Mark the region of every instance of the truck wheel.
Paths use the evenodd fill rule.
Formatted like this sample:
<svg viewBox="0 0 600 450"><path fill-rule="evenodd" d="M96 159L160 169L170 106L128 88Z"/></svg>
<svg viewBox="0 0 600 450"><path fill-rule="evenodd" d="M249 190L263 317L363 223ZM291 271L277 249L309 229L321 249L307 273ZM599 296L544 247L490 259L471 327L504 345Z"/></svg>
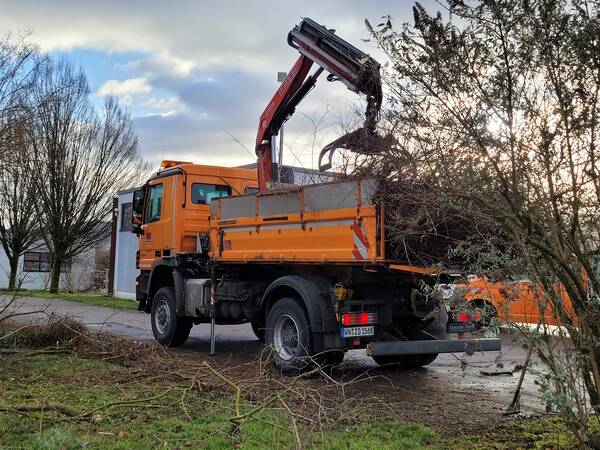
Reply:
<svg viewBox="0 0 600 450"><path fill-rule="evenodd" d="M293 298L282 298L275 303L268 313L266 331L266 344L274 349L275 365L287 374L297 374L309 366L309 361L312 350L312 337L305 311Z"/></svg>
<svg viewBox="0 0 600 450"><path fill-rule="evenodd" d="M188 337L193 323L187 318L177 317L175 306L175 295L173 287L163 287L157 291L152 302L151 317L152 328L155 339L162 345L173 347L180 346L184 344Z"/></svg>
<svg viewBox="0 0 600 450"><path fill-rule="evenodd" d="M265 325L257 321L251 321L251 324L252 330L255 335L261 342L265 341Z"/></svg>
<svg viewBox="0 0 600 450"><path fill-rule="evenodd" d="M325 366L330 368L335 367L342 363L345 357L345 351L335 349L337 350L331 350L326 352L325 357L323 362Z"/></svg>
<svg viewBox="0 0 600 450"><path fill-rule="evenodd" d="M404 355L382 356L373 356L374 361L380 365L392 365L401 369L411 369L425 366L431 363L437 358L438 353L432 354L418 354ZM407 339L413 341L431 338L427 333L423 333L422 326L416 318L407 318L402 322L396 323L394 328L391 333L399 339ZM430 326L429 323L423 330Z"/></svg>
<svg viewBox="0 0 600 450"><path fill-rule="evenodd" d="M438 354L436 353L434 354L423 354L419 355L419 358L416 365L413 367L423 367L430 364L431 363L437 358Z"/></svg>

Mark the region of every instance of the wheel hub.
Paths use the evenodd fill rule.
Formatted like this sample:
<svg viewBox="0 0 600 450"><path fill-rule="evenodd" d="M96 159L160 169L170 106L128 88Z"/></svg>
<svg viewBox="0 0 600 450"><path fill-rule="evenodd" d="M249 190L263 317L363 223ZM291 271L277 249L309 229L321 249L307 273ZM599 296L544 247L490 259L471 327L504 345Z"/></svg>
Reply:
<svg viewBox="0 0 600 450"><path fill-rule="evenodd" d="M167 334L170 323L170 310L168 305L165 300L160 300L156 310L155 319L155 325L160 334Z"/></svg>
<svg viewBox="0 0 600 450"><path fill-rule="evenodd" d="M289 360L295 357L299 350L299 346L300 342L299 337L299 329L294 319L288 315L283 315L277 319L274 329L274 343L275 349L281 359L285 360Z"/></svg>

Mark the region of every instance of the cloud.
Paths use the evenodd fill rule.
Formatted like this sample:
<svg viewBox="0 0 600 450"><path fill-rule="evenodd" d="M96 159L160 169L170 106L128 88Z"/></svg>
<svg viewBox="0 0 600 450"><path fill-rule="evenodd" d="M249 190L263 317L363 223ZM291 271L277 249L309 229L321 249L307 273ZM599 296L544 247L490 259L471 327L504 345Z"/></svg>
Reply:
<svg viewBox="0 0 600 450"><path fill-rule="evenodd" d="M151 54L147 57L138 59L125 64L124 68L132 72L138 72L143 74L148 77L160 75L165 75L179 79L187 77L197 65L194 61L178 57L168 51L163 50Z"/></svg>
<svg viewBox="0 0 600 450"><path fill-rule="evenodd" d="M144 102L144 106L155 109L167 111L161 114L171 114L183 110L185 106L178 97L173 96L166 98L156 98L152 97L148 99Z"/></svg>
<svg viewBox="0 0 600 450"><path fill-rule="evenodd" d="M83 2L79 0L58 0L51 2L21 0L17 2L5 2L0 19L0 32L30 29L43 50L54 52L61 51L87 61L83 68L91 75L100 96L113 94L129 107L134 117L143 155L155 164L162 156L215 164L251 163L258 118L277 88L276 72L289 70L298 55L286 42L287 32L304 17L311 17L325 25L336 29L336 33L377 58L381 56L374 44L360 41L368 35L363 22L365 17L376 23L382 15L391 14L402 21L411 19L411 2L348 0L333 0L326 2L302 2L282 5L281 0L261 0L242 2L215 2L211 0L181 0L177 2L106 0L102 2ZM359 101L359 97L339 83L327 83L323 76L316 87L300 105L294 117L286 124L285 139L307 166L312 163L312 143L311 124L301 114L315 115L326 105L330 105L334 114ZM230 132L250 149L250 155L223 130Z"/></svg>
<svg viewBox="0 0 600 450"><path fill-rule="evenodd" d="M149 115L156 114L167 116L183 110L187 106L176 96L162 97L162 98L151 95L153 87L145 77L137 77L128 79L121 81L114 79L108 80L102 84L98 90L98 95L103 97L110 95L118 97L122 104L129 106L135 105L139 108L146 108L150 110Z"/></svg>
<svg viewBox="0 0 600 450"><path fill-rule="evenodd" d="M251 162L255 159L252 153L254 146L250 145L250 154L227 134L228 132L245 142L252 141L252 132L243 127L238 127L233 124L226 128L222 127L223 122L213 117L188 111L167 115L155 114L136 118L134 122L140 137L139 145L146 158L156 165L163 159L183 159L205 164L220 165L239 165Z"/></svg>
<svg viewBox="0 0 600 450"><path fill-rule="evenodd" d="M335 28L339 34L352 42L359 43L367 34L363 21L366 16L376 23L385 14L410 16L411 2L399 2L392 0L369 2L362 0L334 0L327 2L308 2L282 5L281 0L268 0L241 2L215 2L207 0L183 0L176 2L149 1L145 2L109 0L101 2L83 2L75 0L57 0L53 2L41 2L34 0L21 0L17 2L5 2L0 19L0 30L30 29L44 50L100 49L109 52L143 51L148 53L148 60L136 61L140 71L159 66L184 76L191 67L210 68L234 68L269 74L288 69L295 56L289 49L286 40L288 31L304 17L311 17L327 26Z"/></svg>
<svg viewBox="0 0 600 450"><path fill-rule="evenodd" d="M146 94L150 92L152 88L147 79L143 77L136 78L133 78L120 81L114 79L108 80L99 88L98 93L101 96L105 96L112 95L118 97L123 104L127 105L131 105L135 98Z"/></svg>

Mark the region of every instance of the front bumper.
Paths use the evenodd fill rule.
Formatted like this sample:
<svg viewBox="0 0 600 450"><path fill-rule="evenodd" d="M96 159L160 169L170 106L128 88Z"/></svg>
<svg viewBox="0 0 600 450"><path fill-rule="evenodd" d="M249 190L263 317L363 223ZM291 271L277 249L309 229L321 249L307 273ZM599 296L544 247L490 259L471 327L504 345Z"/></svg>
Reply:
<svg viewBox="0 0 600 450"><path fill-rule="evenodd" d="M445 340L431 340L397 341L372 342L367 345L366 351L369 356L390 356L403 355L426 354L449 353L465 353L470 354L485 351L501 351L501 342L499 338L487 338L485 339Z"/></svg>

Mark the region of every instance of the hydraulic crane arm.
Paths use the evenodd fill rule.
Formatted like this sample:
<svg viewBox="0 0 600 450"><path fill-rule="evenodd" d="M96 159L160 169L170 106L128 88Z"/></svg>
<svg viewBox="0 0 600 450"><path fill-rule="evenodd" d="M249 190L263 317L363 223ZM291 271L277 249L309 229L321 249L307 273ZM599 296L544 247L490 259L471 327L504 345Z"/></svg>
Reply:
<svg viewBox="0 0 600 450"><path fill-rule="evenodd" d="M310 19L306 18L288 34L288 44L297 49L301 54L260 117L258 132L256 142L256 151L258 158L258 174L260 191L266 190L267 184L276 177L276 167L273 163L272 154L272 140L278 133L282 125L294 112L295 108L315 84L320 74L325 70L329 71L328 81L341 81L352 91L366 95L367 105L364 127L347 134L331 143L322 150L319 159L319 170L325 170L331 167L331 157L336 148L344 148L360 153L373 153L379 151L384 143L375 131L382 102L382 91L380 75L380 65L371 57L334 34L334 30L329 30ZM308 74L314 62L320 67L311 75ZM327 153L329 161L322 165L322 159Z"/></svg>

